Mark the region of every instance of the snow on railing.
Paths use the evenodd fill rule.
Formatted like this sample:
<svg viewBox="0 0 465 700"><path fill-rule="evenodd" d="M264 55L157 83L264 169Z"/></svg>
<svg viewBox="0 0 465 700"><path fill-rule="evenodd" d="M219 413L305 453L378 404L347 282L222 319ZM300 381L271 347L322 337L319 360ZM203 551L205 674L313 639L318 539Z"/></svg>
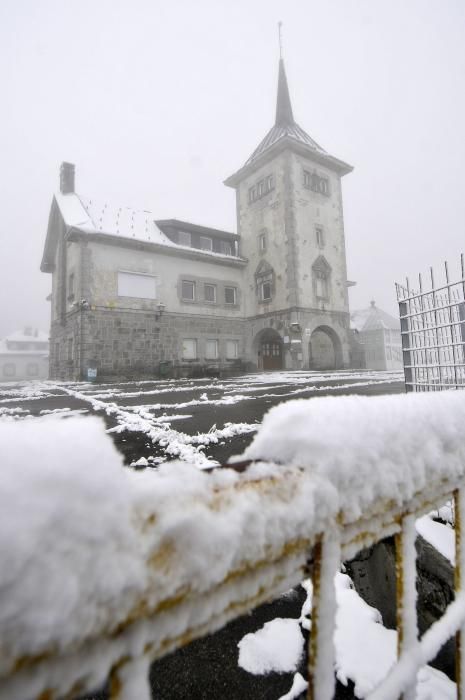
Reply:
<svg viewBox="0 0 465 700"><path fill-rule="evenodd" d="M346 397L291 401L271 410L252 444L233 468L205 472L181 463L164 464L157 472L135 472L122 468L121 460L98 419L40 420L0 424L2 452L0 526L0 700L73 697L95 690L109 678L111 698L149 700L149 663L223 625L299 583L310 570L313 579L312 628L309 649L309 698L329 700L334 692L333 634L335 622L334 576L342 561L389 535L396 535L398 600L399 661L382 684L370 694L372 699L413 698L417 672L452 634L462 634L465 621L465 594L460 577L465 565L465 543L461 531L465 516L463 489L465 474L465 402L462 391L381 397ZM453 493L456 500L456 598L441 619L418 641L415 605L415 517L441 505ZM458 672L459 697L463 697L464 681ZM463 658L463 647L458 643L458 670Z"/></svg>

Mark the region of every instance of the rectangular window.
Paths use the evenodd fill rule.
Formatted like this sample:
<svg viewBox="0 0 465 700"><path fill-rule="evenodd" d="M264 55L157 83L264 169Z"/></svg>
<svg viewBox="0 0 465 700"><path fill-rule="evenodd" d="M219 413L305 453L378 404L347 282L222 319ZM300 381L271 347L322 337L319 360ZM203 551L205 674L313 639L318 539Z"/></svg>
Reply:
<svg viewBox="0 0 465 700"><path fill-rule="evenodd" d="M226 343L226 358L229 359L237 359L238 357L238 340L227 340Z"/></svg>
<svg viewBox="0 0 465 700"><path fill-rule="evenodd" d="M248 194L249 202L250 203L254 202L267 194L274 189L274 179L273 175L269 175L256 183L253 187L249 188Z"/></svg>
<svg viewBox="0 0 465 700"><path fill-rule="evenodd" d="M323 299L328 298L328 285L326 276L322 273L317 273L316 280L316 296Z"/></svg>
<svg viewBox="0 0 465 700"><path fill-rule="evenodd" d="M225 287L224 291L225 293L225 303L228 304L236 304L236 288L234 287Z"/></svg>
<svg viewBox="0 0 465 700"><path fill-rule="evenodd" d="M214 339L212 340L207 338L206 343L206 359L217 359L218 357L218 340Z"/></svg>
<svg viewBox="0 0 465 700"><path fill-rule="evenodd" d="M264 232L259 235L259 240L258 238L259 244L259 251L261 252L265 252L266 250L266 232L265 234Z"/></svg>
<svg viewBox="0 0 465 700"><path fill-rule="evenodd" d="M178 231L178 242L179 244L184 246L191 247L191 236L190 232Z"/></svg>
<svg viewBox="0 0 465 700"><path fill-rule="evenodd" d="M195 282L186 280L182 280L182 299L189 301L195 301Z"/></svg>
<svg viewBox="0 0 465 700"><path fill-rule="evenodd" d="M197 358L197 339L183 339L182 346L182 355L183 359L191 360Z"/></svg>
<svg viewBox="0 0 465 700"><path fill-rule="evenodd" d="M216 303L216 285L210 284L205 284L204 287L204 300L210 303Z"/></svg>
<svg viewBox="0 0 465 700"><path fill-rule="evenodd" d="M317 245L321 248L325 247L324 246L324 233L322 228L320 227L316 227L315 232L316 230L316 239Z"/></svg>
<svg viewBox="0 0 465 700"><path fill-rule="evenodd" d="M16 367L14 363L5 363L3 366L3 376L8 377L10 378L15 376L16 374Z"/></svg>
<svg viewBox="0 0 465 700"><path fill-rule="evenodd" d="M117 278L118 294L119 297L130 297L142 299L156 299L156 285L157 279L154 275L118 271L118 280Z"/></svg>
<svg viewBox="0 0 465 700"><path fill-rule="evenodd" d="M220 250L223 254L227 255L231 255L232 253L232 247L230 242L226 241L221 241L220 244Z"/></svg>
<svg viewBox="0 0 465 700"><path fill-rule="evenodd" d="M200 247L202 250L206 250L211 251L212 249L212 239L208 237L202 236L200 236Z"/></svg>
<svg viewBox="0 0 465 700"><path fill-rule="evenodd" d="M272 296L271 283L270 281L265 281L262 283L261 292L262 292L261 296L262 300L270 300Z"/></svg>

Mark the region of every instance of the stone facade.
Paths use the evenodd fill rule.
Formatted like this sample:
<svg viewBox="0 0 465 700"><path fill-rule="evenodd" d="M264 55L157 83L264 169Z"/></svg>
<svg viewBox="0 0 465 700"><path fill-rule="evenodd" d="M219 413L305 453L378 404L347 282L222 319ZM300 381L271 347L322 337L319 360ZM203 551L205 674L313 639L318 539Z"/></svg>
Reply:
<svg viewBox="0 0 465 700"><path fill-rule="evenodd" d="M173 220L156 221L144 212L128 213L121 207L110 221L106 204L99 212L70 189L75 174L53 201L42 269L53 274L50 376L62 379L84 379L91 369L101 379L230 372L235 370L306 369L340 368L349 365L351 356L341 178L353 168L326 153L294 122L282 60L280 64L276 122L247 163L224 183L236 189L237 235Z"/></svg>

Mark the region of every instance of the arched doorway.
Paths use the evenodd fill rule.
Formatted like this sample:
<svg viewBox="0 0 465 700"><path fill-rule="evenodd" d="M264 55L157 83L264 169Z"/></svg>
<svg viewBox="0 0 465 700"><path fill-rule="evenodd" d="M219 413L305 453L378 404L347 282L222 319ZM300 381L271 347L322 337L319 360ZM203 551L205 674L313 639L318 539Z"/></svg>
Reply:
<svg viewBox="0 0 465 700"><path fill-rule="evenodd" d="M279 370L283 368L283 345L282 338L276 330L269 328L260 332L256 338L255 344L258 356L258 368L265 371L270 370Z"/></svg>
<svg viewBox="0 0 465 700"><path fill-rule="evenodd" d="M342 354L342 347L340 339L332 328L325 326L319 326L313 332L310 338L309 349L309 363L310 369L319 370L337 369L343 367Z"/></svg>

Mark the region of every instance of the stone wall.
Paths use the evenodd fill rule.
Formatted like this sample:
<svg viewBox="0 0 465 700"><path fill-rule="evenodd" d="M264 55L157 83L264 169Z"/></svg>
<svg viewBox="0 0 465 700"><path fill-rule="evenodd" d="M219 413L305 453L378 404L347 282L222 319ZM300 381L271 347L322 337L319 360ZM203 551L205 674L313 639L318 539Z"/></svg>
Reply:
<svg viewBox="0 0 465 700"><path fill-rule="evenodd" d="M244 320L224 317L202 317L184 314L164 313L158 320L154 313L134 310L96 309L89 308L69 313L64 327L58 323L52 324L50 374L51 378L70 380L86 379L88 367L97 368L97 379L121 379L156 378L160 376L188 376L205 373L222 374L241 369L245 363ZM197 359L185 360L182 355L183 342L185 338L197 340ZM206 358L206 340L218 340L218 359ZM226 359L226 340L238 340L238 358Z"/></svg>

